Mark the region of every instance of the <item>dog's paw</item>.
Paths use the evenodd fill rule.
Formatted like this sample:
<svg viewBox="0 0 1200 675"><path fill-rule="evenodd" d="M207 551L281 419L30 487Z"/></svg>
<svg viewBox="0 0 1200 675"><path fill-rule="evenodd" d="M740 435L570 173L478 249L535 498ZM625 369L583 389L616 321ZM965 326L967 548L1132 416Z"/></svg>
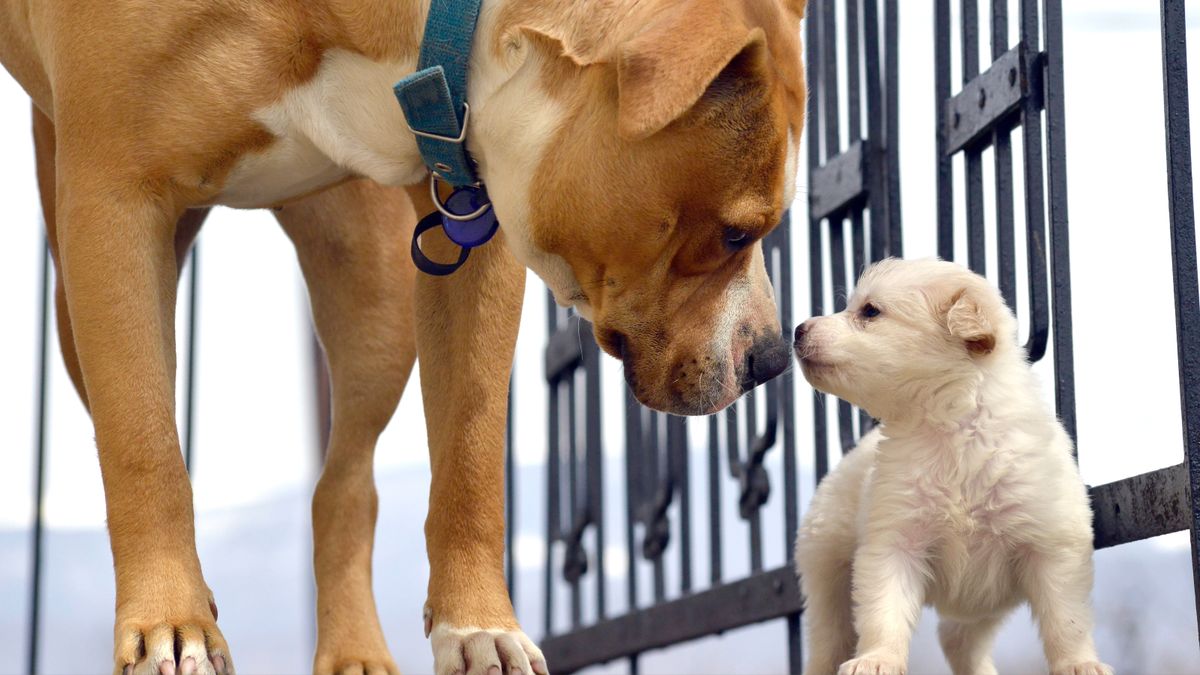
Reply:
<svg viewBox="0 0 1200 675"><path fill-rule="evenodd" d="M1107 665L1097 661L1090 661L1064 665L1055 667L1052 671L1052 675L1114 675L1113 669Z"/></svg>
<svg viewBox="0 0 1200 675"><path fill-rule="evenodd" d="M434 670L436 675L549 675L547 664L539 648L520 630L456 628L443 623L433 627L429 635L434 655Z"/></svg>
<svg viewBox="0 0 1200 675"><path fill-rule="evenodd" d="M881 656L869 656L859 657L843 663L838 670L838 675L906 675L907 670L905 662Z"/></svg>
<svg viewBox="0 0 1200 675"><path fill-rule="evenodd" d="M370 616L357 615L357 621L348 621L346 616L331 612L323 614L318 621L318 641L313 668L314 675L399 675L400 671L390 653L372 607Z"/></svg>
<svg viewBox="0 0 1200 675"><path fill-rule="evenodd" d="M336 661L328 660L318 656L317 664L314 668L315 675L400 675L399 669L389 654L384 653L373 657L341 659Z"/></svg>
<svg viewBox="0 0 1200 675"><path fill-rule="evenodd" d="M180 617L176 615L169 619L149 619L144 612L137 618L118 618L115 634L115 675L234 675L235 672L227 644L215 621L216 609L210 599L208 608L192 612L190 616Z"/></svg>

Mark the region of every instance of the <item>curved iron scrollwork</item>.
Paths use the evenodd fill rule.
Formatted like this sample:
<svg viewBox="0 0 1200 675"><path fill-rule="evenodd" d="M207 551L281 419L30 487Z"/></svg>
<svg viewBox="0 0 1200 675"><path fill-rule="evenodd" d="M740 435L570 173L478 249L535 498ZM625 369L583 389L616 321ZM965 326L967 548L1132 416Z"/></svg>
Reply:
<svg viewBox="0 0 1200 675"><path fill-rule="evenodd" d="M602 578L604 566L603 502L599 351L589 326L577 316L568 316L548 297L548 323L550 339L545 351L545 376L550 389L548 428L549 435L546 569L552 568L556 541L564 543L561 577L570 585L572 626L580 626L582 598L581 579L591 570L593 558L597 572ZM554 584L547 574L546 585L546 626L551 626ZM595 605L599 618L605 614L605 595L603 585L598 583ZM595 531L596 552L590 557L584 542L589 531ZM561 397L566 393L566 407Z"/></svg>
<svg viewBox="0 0 1200 675"><path fill-rule="evenodd" d="M583 515L575 521L571 529L563 539L566 545L566 549L562 571L563 578L572 584L577 583L588 570L588 557L582 542L585 531L593 522L590 514L586 508Z"/></svg>
<svg viewBox="0 0 1200 675"><path fill-rule="evenodd" d="M670 540L670 523L668 519L667 512L673 499L674 489L673 481L668 477L659 490L653 502L649 504L643 521L645 525L645 532L642 544L642 556L649 560L654 560L660 558L666 550Z"/></svg>
<svg viewBox="0 0 1200 675"><path fill-rule="evenodd" d="M730 429L728 449L730 476L738 480L740 490L738 503L740 516L747 521L754 516L768 500L771 490L769 477L763 465L768 451L775 445L778 426L777 406L771 404L763 434L754 435L750 441L746 460L741 462L736 441L736 414L732 411L728 412ZM753 426L753 407L748 403L747 419L749 427ZM769 383L767 391L767 402L774 402L775 396Z"/></svg>
<svg viewBox="0 0 1200 675"><path fill-rule="evenodd" d="M642 520L645 528L642 546L642 555L648 560L660 559L670 542L671 528L668 512L680 487L688 478L682 473L686 463L687 442L686 425L683 419L658 413L649 413L659 421L665 420L667 467L649 502L643 505ZM658 423L651 426L653 433L644 447L650 448L653 454L649 458L643 453L644 461L653 462L657 468L659 460L659 439L657 433Z"/></svg>

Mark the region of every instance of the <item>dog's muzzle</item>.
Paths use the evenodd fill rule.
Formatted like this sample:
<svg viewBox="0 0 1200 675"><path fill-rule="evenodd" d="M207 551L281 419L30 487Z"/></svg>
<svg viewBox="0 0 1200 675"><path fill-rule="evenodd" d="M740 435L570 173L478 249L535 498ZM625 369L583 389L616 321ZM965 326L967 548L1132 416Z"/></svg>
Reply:
<svg viewBox="0 0 1200 675"><path fill-rule="evenodd" d="M742 385L744 391L764 383L774 378L780 374L788 367L790 360L790 349L787 341L781 336L770 336L757 339L747 351Z"/></svg>

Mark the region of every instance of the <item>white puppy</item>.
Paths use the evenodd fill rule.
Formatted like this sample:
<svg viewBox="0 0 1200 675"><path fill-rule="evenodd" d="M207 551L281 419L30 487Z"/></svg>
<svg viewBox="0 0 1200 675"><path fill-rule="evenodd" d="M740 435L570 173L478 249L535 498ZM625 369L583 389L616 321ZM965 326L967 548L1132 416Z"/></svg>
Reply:
<svg viewBox="0 0 1200 675"><path fill-rule="evenodd" d="M1016 336L1017 323L994 286L957 264L936 260L884 260L865 272L845 312L808 320L796 329L796 352L812 386L857 404L882 422L819 485L797 541L797 566L806 600L810 674L883 675L906 673L910 639L924 604L935 606L940 616L939 635L943 650L955 674L996 673L989 650L1002 619L1020 602L1028 601L1038 622L1047 659L1054 674L1107 675L1113 671L1098 660L1091 633L1092 533L1089 500L1072 457L1069 437L1044 403Z"/></svg>

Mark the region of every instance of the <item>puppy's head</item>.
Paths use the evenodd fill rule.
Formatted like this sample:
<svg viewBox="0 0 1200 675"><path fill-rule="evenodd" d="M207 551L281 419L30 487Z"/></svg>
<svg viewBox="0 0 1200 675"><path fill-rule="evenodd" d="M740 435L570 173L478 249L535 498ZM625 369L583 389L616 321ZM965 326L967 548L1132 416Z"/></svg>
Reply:
<svg viewBox="0 0 1200 675"><path fill-rule="evenodd" d="M506 237L516 256L546 281L560 304L572 306L592 322L600 347L624 362L626 377L640 402L677 415L712 413L730 404L745 390L782 372L790 358L765 269L761 241L776 225L793 199L798 146L803 126L805 91L799 44L799 21L804 2L772 0L647 0L612 14L612 7L575 3L576 15L530 14L512 18L511 47L525 60L521 70L491 98L517 114L493 115L484 129L486 175ZM532 136L520 130L555 129L536 154L531 154Z"/></svg>
<svg viewBox="0 0 1200 675"><path fill-rule="evenodd" d="M938 396L951 395L962 385L972 385L987 365L1018 349L1015 339L1016 321L997 290L984 278L957 264L938 260L905 260L887 259L869 268L859 281L846 309L833 315L809 319L796 328L794 346L806 379L815 387L856 404L882 420L899 417Z"/></svg>

